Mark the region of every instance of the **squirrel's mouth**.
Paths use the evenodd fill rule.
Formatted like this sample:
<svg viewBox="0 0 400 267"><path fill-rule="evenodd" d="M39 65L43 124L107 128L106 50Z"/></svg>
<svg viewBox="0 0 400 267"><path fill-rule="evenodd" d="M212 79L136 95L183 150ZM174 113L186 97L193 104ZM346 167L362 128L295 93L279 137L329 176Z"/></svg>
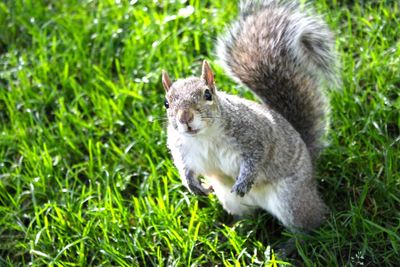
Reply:
<svg viewBox="0 0 400 267"><path fill-rule="evenodd" d="M188 126L187 129L186 133L190 134L191 135L197 134L199 131L199 129L193 129L192 127Z"/></svg>

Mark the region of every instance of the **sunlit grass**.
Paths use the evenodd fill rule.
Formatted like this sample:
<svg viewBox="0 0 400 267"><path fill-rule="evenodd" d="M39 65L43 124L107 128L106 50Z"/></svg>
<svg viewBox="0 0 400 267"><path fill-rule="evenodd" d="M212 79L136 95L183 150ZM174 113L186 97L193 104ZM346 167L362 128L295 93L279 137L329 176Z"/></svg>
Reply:
<svg viewBox="0 0 400 267"><path fill-rule="evenodd" d="M250 266L271 265L276 259L271 251L291 236L270 215L263 213L236 223L222 209L215 197L202 198L191 195L181 184L166 147L163 89L160 83L161 69L167 69L173 78L198 74L201 60L207 57L214 65L219 89L250 97L231 82L216 65L213 49L216 36L236 13L235 1L33 1L12 0L0 2L0 265L13 266L37 265L78 266L162 266L166 265L189 266ZM372 1L362 5L351 2L322 0L312 3L328 22L337 37L337 45L341 62L342 90L329 93L332 106L330 144L319 161L318 178L322 195L332 210L330 220L302 243L298 244L298 257L286 260L294 265L338 266L396 266L400 252L400 115L400 9L397 1Z"/></svg>

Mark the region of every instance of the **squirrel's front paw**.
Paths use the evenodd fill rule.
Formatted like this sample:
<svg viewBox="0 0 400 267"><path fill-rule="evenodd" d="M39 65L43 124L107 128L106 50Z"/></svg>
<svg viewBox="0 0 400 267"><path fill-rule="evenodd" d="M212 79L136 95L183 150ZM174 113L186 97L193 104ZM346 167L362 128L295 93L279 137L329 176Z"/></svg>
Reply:
<svg viewBox="0 0 400 267"><path fill-rule="evenodd" d="M201 195L206 196L211 193L212 189L211 187L207 189L200 185L202 184L199 183L197 184L189 184L189 188L192 193L196 195Z"/></svg>
<svg viewBox="0 0 400 267"><path fill-rule="evenodd" d="M245 194L249 192L251 188L251 184L246 182L236 182L233 186L231 190L232 193L236 193L235 192L240 196L243 197Z"/></svg>
<svg viewBox="0 0 400 267"><path fill-rule="evenodd" d="M195 176L193 171L189 170L187 170L185 174L186 176L187 184L191 192L196 195L208 195L212 190L212 188L211 187L207 189L203 187L200 181L201 180L198 180L197 176Z"/></svg>

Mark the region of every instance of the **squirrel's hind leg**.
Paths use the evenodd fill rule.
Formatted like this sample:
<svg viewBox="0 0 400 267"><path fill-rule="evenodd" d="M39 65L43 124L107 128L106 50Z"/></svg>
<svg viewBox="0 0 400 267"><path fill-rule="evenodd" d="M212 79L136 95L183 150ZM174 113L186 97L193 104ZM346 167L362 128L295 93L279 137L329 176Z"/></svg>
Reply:
<svg viewBox="0 0 400 267"><path fill-rule="evenodd" d="M271 190L267 201L260 206L267 210L280 220L283 225L294 232L307 232L321 225L325 219L328 209L318 194L315 182L310 179L305 179L296 175L284 179L274 185L274 190Z"/></svg>

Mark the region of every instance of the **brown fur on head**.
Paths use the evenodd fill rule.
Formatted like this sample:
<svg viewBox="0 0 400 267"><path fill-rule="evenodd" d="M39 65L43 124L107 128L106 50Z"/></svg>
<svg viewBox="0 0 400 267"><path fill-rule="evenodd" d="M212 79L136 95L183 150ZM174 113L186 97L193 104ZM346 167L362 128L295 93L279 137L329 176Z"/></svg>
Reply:
<svg viewBox="0 0 400 267"><path fill-rule="evenodd" d="M202 69L202 73L200 77L191 77L182 79L172 82L168 75L164 70L162 73L162 80L163 86L166 91L166 103L168 119L171 125L178 131L182 133L186 133L192 135L206 131L208 127L212 125L215 120L215 115L218 111L218 100L213 73L207 61L203 61Z"/></svg>

